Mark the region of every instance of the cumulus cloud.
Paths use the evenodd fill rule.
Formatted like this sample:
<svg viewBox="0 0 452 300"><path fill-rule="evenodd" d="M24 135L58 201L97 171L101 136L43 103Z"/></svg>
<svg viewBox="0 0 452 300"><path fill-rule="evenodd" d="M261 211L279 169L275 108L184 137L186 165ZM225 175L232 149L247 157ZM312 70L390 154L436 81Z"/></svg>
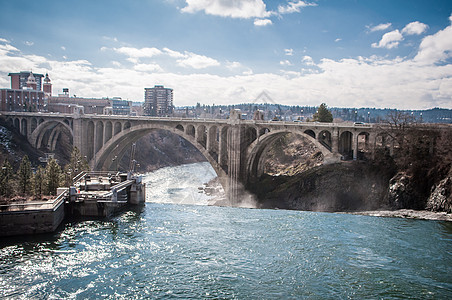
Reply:
<svg viewBox="0 0 452 300"><path fill-rule="evenodd" d="M420 63L427 64L432 64L444 61L452 57L452 25L450 25L444 29L439 31L432 35L424 37L419 47L419 51L416 56L414 60ZM452 23L452 15L450 18Z"/></svg>
<svg viewBox="0 0 452 300"><path fill-rule="evenodd" d="M337 38L336 37L335 42L338 42L342 40L341 38Z"/></svg>
<svg viewBox="0 0 452 300"><path fill-rule="evenodd" d="M280 65L286 66L290 66L293 64L288 60L283 60L285 61L280 61Z"/></svg>
<svg viewBox="0 0 452 300"><path fill-rule="evenodd" d="M153 57L162 53L162 51L156 48L149 48L145 47L140 49L131 47L121 47L119 48L113 48L114 51L118 53L124 54L132 58L138 59L139 58L143 58L147 57L148 58Z"/></svg>
<svg viewBox="0 0 452 300"><path fill-rule="evenodd" d="M61 46L61 48L64 52L66 49L66 47L65 46Z"/></svg>
<svg viewBox="0 0 452 300"><path fill-rule="evenodd" d="M268 16L271 14L267 12L265 3L261 0L233 0L229 1L219 0L186 0L187 6L181 9L182 12L191 13L195 13L199 11L203 11L207 14L225 17L248 19L251 18L263 18Z"/></svg>
<svg viewBox="0 0 452 300"><path fill-rule="evenodd" d="M316 6L318 5L314 3L310 3L303 1L297 0L299 1L291 1L285 6L281 6L283 5L278 6L278 11L281 15L282 14L299 13L302 7L303 8L309 6Z"/></svg>
<svg viewBox="0 0 452 300"><path fill-rule="evenodd" d="M24 44L28 46L30 46L34 45L34 42L30 41L25 41Z"/></svg>
<svg viewBox="0 0 452 300"><path fill-rule="evenodd" d="M372 27L368 26L366 27L368 27L370 32L381 31L383 31L389 28L392 24L390 23L383 23L385 24L380 24Z"/></svg>
<svg viewBox="0 0 452 300"><path fill-rule="evenodd" d="M6 43L10 43L10 41L6 39L2 38L0 38L0 42Z"/></svg>
<svg viewBox="0 0 452 300"><path fill-rule="evenodd" d="M269 19L255 19L254 24L256 26L263 26L272 25L272 21Z"/></svg>
<svg viewBox="0 0 452 300"><path fill-rule="evenodd" d="M157 64L152 63L150 64L137 64L134 66L134 70L140 71L143 72L161 72L164 70Z"/></svg>
<svg viewBox="0 0 452 300"><path fill-rule="evenodd" d="M196 69L201 69L209 67L218 66L221 64L216 60L212 58L205 56L189 52L186 52L184 58L178 59L177 62L179 66L186 67L190 67Z"/></svg>
<svg viewBox="0 0 452 300"><path fill-rule="evenodd" d="M293 49L284 49L285 53L285 55L290 56L294 55L293 54Z"/></svg>
<svg viewBox="0 0 452 300"><path fill-rule="evenodd" d="M302 62L307 65L310 66L316 65L315 64L313 60L312 57L308 56L304 56L302 59Z"/></svg>
<svg viewBox="0 0 452 300"><path fill-rule="evenodd" d="M380 43L373 43L371 46L374 48L385 48L390 49L398 47L399 43L399 42L403 40L403 35L398 31L400 30L395 30L384 34L379 42Z"/></svg>
<svg viewBox="0 0 452 300"><path fill-rule="evenodd" d="M168 48L163 48L163 51L168 55L171 57L176 58L181 58L186 56L186 55L180 52L172 50Z"/></svg>
<svg viewBox="0 0 452 300"><path fill-rule="evenodd" d="M402 34L411 35L419 35L423 33L427 30L428 26L428 25L416 21L408 24L402 29Z"/></svg>

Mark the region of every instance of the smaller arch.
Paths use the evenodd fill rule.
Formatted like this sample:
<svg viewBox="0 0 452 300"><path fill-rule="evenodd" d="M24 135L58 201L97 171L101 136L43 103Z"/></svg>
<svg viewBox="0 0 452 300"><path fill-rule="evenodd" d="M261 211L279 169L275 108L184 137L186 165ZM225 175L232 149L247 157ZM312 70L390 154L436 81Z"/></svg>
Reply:
<svg viewBox="0 0 452 300"><path fill-rule="evenodd" d="M315 133L313 130L309 129L305 130L304 133L308 135L309 136L310 136L315 139L316 138Z"/></svg>
<svg viewBox="0 0 452 300"><path fill-rule="evenodd" d="M69 127L70 125L70 123L68 119L64 119L64 121L63 122L67 124Z"/></svg>
<svg viewBox="0 0 452 300"><path fill-rule="evenodd" d="M175 128L183 132L184 131L184 127L180 124L178 124Z"/></svg>
<svg viewBox="0 0 452 300"><path fill-rule="evenodd" d="M339 141L339 153L342 155L344 159L352 159L353 157L353 149L352 145L353 139L353 134L349 131L345 131L340 134Z"/></svg>
<svg viewBox="0 0 452 300"><path fill-rule="evenodd" d="M357 136L357 152L358 150L357 157L359 159L364 159L366 158L366 154L370 152L370 145L369 140L370 134L367 132L360 132Z"/></svg>
<svg viewBox="0 0 452 300"><path fill-rule="evenodd" d="M42 118L40 118L38 124L39 125L44 122L44 119Z"/></svg>
<svg viewBox="0 0 452 300"><path fill-rule="evenodd" d="M263 128L259 129L259 136L261 136L265 134L270 133L270 129L269 129L265 127L266 128Z"/></svg>
<svg viewBox="0 0 452 300"><path fill-rule="evenodd" d="M32 118L31 121L31 132L32 132L36 129L38 125L37 120L36 118Z"/></svg>
<svg viewBox="0 0 452 300"><path fill-rule="evenodd" d="M189 124L186 128L186 134L190 136L195 137L195 130L194 126L190 124L190 126Z"/></svg>
<svg viewBox="0 0 452 300"><path fill-rule="evenodd" d="M205 149L206 148L207 136L207 131L206 126L202 125L201 125L197 127L197 136L196 138L198 143L202 145Z"/></svg>
<svg viewBox="0 0 452 300"><path fill-rule="evenodd" d="M17 118L15 118L14 121L14 127L18 130L20 130L20 120Z"/></svg>
<svg viewBox="0 0 452 300"><path fill-rule="evenodd" d="M332 139L331 132L327 130L324 130L320 132L318 136L318 141L326 148L330 151L332 150Z"/></svg>
<svg viewBox="0 0 452 300"><path fill-rule="evenodd" d="M257 139L257 129L254 127L250 127L252 126L245 128L245 145L248 146L252 143Z"/></svg>
<svg viewBox="0 0 452 300"><path fill-rule="evenodd" d="M119 134L122 130L122 126L120 122L115 122L114 127L114 135L115 135Z"/></svg>
<svg viewBox="0 0 452 300"><path fill-rule="evenodd" d="M123 127L123 130L125 130L131 127L131 123L128 121L126 122L125 123Z"/></svg>
<svg viewBox="0 0 452 300"><path fill-rule="evenodd" d="M109 141L112 137L112 125L111 121L107 121L105 125L105 142Z"/></svg>

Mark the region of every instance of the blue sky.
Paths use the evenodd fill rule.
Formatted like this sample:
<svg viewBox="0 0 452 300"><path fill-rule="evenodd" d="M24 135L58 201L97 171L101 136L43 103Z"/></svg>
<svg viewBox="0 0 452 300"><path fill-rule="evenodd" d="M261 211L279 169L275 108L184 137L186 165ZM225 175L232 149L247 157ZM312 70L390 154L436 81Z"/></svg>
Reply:
<svg viewBox="0 0 452 300"><path fill-rule="evenodd" d="M175 105L214 104L230 104L254 101L262 91L266 91L275 102L291 105L318 105L325 101L329 106L346 107L385 107L405 109L420 109L436 107L452 108L452 1L382 0L378 1L352 0L273 1L265 0L134 0L130 1L74 0L70 1L46 0L40 1L0 0L0 87L8 88L10 84L7 73L29 70L39 73L49 73L55 94L67 87L73 95L87 97L118 97L142 102L145 88L160 84L173 88Z"/></svg>

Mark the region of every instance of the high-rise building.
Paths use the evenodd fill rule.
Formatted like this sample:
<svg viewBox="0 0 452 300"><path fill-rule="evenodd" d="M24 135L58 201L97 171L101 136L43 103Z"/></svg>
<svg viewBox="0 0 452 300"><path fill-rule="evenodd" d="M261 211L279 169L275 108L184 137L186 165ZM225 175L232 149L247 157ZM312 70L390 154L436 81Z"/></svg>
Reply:
<svg viewBox="0 0 452 300"><path fill-rule="evenodd" d="M23 89L27 87L27 83L30 77L30 75L33 75L35 82L36 85L35 90L40 91L42 90L42 79L45 75L24 71L19 72L21 73L10 73L7 75L11 77L11 89Z"/></svg>
<svg viewBox="0 0 452 300"><path fill-rule="evenodd" d="M168 88L164 88L164 86L159 85L155 85L154 88L145 88L145 102L143 106L144 114L151 116L167 116L173 114L173 89Z"/></svg>

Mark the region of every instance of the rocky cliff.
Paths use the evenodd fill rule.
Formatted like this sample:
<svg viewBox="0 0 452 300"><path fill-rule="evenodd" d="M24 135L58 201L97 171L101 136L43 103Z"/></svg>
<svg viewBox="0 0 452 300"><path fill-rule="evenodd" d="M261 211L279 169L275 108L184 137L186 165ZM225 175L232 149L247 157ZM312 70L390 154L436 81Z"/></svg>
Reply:
<svg viewBox="0 0 452 300"><path fill-rule="evenodd" d="M318 166L294 176L276 176L264 175L258 183L249 186L249 189L258 197L258 205L262 208L274 208L319 211L345 211L372 210L389 206L385 202L385 196L390 175L367 164L363 163L346 162L346 163L333 164Z"/></svg>

